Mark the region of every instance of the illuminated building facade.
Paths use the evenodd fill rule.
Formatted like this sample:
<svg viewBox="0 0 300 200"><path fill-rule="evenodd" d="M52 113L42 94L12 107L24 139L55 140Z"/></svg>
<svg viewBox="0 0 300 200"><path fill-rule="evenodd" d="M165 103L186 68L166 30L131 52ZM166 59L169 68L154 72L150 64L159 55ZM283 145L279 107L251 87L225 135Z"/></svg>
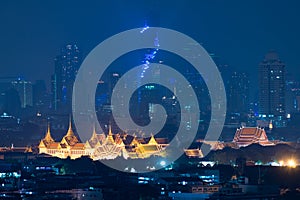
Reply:
<svg viewBox="0 0 300 200"><path fill-rule="evenodd" d="M28 106L33 106L32 86L32 83L28 81L24 81L24 80L19 79L15 81L12 81L11 83L14 89L18 92L21 103L21 107L24 108L26 108Z"/></svg>
<svg viewBox="0 0 300 200"><path fill-rule="evenodd" d="M75 135L73 131L70 122L69 128L66 135L64 136L60 142L55 142L51 135L50 131L50 127L48 124L48 129L44 139L41 140L39 146L38 146L40 155L42 153L43 153L51 155L57 157L61 158L65 158L70 157L71 159L75 159L81 157L82 155L86 155L85 147L84 143L81 143Z"/></svg>
<svg viewBox="0 0 300 200"><path fill-rule="evenodd" d="M76 75L80 67L81 63L81 54L77 45L75 44L68 44L62 49L61 54L55 58L55 69L51 79L52 89L52 106L54 110L58 110L60 105L67 106L67 108L71 109L72 90Z"/></svg>
<svg viewBox="0 0 300 200"><path fill-rule="evenodd" d="M57 157L61 158L65 158L69 157L72 159L80 158L82 156L89 156L92 160L114 159L118 157L122 157L125 159L147 158L151 156L158 156L165 157L165 149L168 145L165 140L159 139L155 139L152 135L147 142L143 139L138 139L135 137L124 136L122 138L120 134L112 134L111 128L109 128L109 132L107 136L103 133L98 135L94 129L92 136L89 140L84 143L80 142L76 136L73 131L70 122L69 128L66 134L60 142L55 142L51 135L49 125L45 136L40 142L39 146L38 146L40 154L46 154Z"/></svg>
<svg viewBox="0 0 300 200"><path fill-rule="evenodd" d="M139 139L135 137L134 137L126 148L128 157L133 158L131 159L140 158L147 158L153 155L154 156L159 156L164 157L166 156L166 152L164 150L167 146L167 145L166 141L162 140L161 142L158 142L162 139L155 139L152 135L148 141L145 141L145 139Z"/></svg>
<svg viewBox="0 0 300 200"><path fill-rule="evenodd" d="M233 139L233 143L235 143L239 148L241 147L245 147L252 144L257 143L263 146L270 146L275 145L275 144L269 141L266 133L264 129L263 128L255 127L241 127L243 128L238 128Z"/></svg>
<svg viewBox="0 0 300 200"><path fill-rule="evenodd" d="M88 140L85 144L86 155L88 155L94 160L110 159L114 159L120 156L122 156L127 159L127 155L125 150L125 146L122 140L117 134L115 138L114 139L110 126L109 131L107 138L104 133L102 134L97 134L94 128L93 134L90 140Z"/></svg>
<svg viewBox="0 0 300 200"><path fill-rule="evenodd" d="M247 74L243 72L241 72L233 71L228 82L227 89L228 107L228 111L231 113L246 113L248 112L249 100L249 78Z"/></svg>
<svg viewBox="0 0 300 200"><path fill-rule="evenodd" d="M285 65L279 58L276 52L272 51L266 55L264 60L260 63L259 68L259 113L260 117L265 118L271 118L282 120L283 117L285 117L286 108L285 107L285 90L286 92L285 83Z"/></svg>

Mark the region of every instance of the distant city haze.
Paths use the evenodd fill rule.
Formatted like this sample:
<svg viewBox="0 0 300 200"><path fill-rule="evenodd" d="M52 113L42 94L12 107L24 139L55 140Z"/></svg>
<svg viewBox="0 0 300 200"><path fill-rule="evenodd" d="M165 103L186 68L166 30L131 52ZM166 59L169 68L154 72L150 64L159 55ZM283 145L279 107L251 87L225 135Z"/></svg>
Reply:
<svg viewBox="0 0 300 200"><path fill-rule="evenodd" d="M251 83L256 89L258 65L269 50L273 49L277 51L281 60L286 64L287 74L293 74L294 78L300 77L300 61L297 54L300 43L299 37L300 33L299 23L300 15L298 11L300 2L296 1L241 1L163 1L133 1L126 3L119 1L100 2L96 1L89 2L75 1L19 1L0 1L0 12L1 33L0 42L0 76L21 76L32 82L39 79L46 80L48 90L50 90L50 79L54 71L54 58L60 54L62 48L69 43L76 43L81 50L84 58L96 45L110 36L125 30L144 26L146 22L151 26L157 26L169 28L182 32L194 38L219 59L223 64L235 69L248 72Z"/></svg>

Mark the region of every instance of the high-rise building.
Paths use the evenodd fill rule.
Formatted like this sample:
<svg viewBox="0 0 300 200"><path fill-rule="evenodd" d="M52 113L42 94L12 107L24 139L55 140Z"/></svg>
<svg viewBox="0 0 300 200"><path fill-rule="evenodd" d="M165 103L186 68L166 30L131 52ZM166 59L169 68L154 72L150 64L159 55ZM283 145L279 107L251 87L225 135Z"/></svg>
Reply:
<svg viewBox="0 0 300 200"><path fill-rule="evenodd" d="M291 113L295 113L300 111L300 106L299 108L300 101L299 103L300 93L300 83L293 78L289 77L286 81L286 100L285 98L286 105L286 109L287 115Z"/></svg>
<svg viewBox="0 0 300 200"><path fill-rule="evenodd" d="M243 122L248 121L248 116L250 108L250 82L249 75L245 72L237 70L233 67L227 64L223 64L219 61L215 55L211 55L217 65L220 72L222 76L223 82L226 90L227 104L226 125L233 126L240 126L240 123Z"/></svg>
<svg viewBox="0 0 300 200"><path fill-rule="evenodd" d="M37 80L33 85L33 106L39 110L43 108L48 108L50 103L49 101L49 97L47 91L46 84L44 80Z"/></svg>
<svg viewBox="0 0 300 200"><path fill-rule="evenodd" d="M11 83L14 89L18 92L21 103L21 107L24 108L26 108L28 106L33 106L32 86L32 84L31 82L19 79L15 81L12 81Z"/></svg>
<svg viewBox="0 0 300 200"><path fill-rule="evenodd" d="M267 53L263 61L259 65L259 116L263 118L267 118L271 119L272 118L280 120L284 118L286 110L285 109L285 65L279 58L277 52L272 51Z"/></svg>
<svg viewBox="0 0 300 200"><path fill-rule="evenodd" d="M17 116L21 108L21 103L19 95L19 93L13 88L12 83L13 82L16 80L18 80L18 77L0 77L0 113L4 113L3 112L10 114L9 115Z"/></svg>
<svg viewBox="0 0 300 200"><path fill-rule="evenodd" d="M68 44L62 49L61 54L55 58L55 71L51 79L52 87L51 92L52 90L52 107L56 110L59 108L70 110L71 109L72 95L73 84L77 73L81 64L81 55L78 47L74 44Z"/></svg>
<svg viewBox="0 0 300 200"><path fill-rule="evenodd" d="M231 113L239 113L239 114L243 113L247 113L249 108L249 78L247 74L248 73L234 71L231 75L227 85L228 111Z"/></svg>

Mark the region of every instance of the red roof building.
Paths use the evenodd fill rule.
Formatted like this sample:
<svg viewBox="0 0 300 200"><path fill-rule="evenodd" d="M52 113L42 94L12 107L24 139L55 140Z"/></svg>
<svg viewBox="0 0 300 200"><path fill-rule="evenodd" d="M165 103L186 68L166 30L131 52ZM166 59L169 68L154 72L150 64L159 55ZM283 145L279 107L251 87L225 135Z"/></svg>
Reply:
<svg viewBox="0 0 300 200"><path fill-rule="evenodd" d="M257 143L263 146L270 146L275 145L275 144L269 141L266 133L264 129L263 128L255 127L242 127L237 129L235 135L233 139L233 143L234 143L239 147L245 147L251 144Z"/></svg>

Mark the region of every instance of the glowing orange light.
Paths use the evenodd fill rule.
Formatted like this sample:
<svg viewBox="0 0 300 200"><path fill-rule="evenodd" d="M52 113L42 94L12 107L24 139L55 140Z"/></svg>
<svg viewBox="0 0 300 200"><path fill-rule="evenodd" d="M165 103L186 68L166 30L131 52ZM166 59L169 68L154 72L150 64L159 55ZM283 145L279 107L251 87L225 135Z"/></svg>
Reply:
<svg viewBox="0 0 300 200"><path fill-rule="evenodd" d="M284 161L282 159L280 162L279 160L279 165L282 166L284 165Z"/></svg>
<svg viewBox="0 0 300 200"><path fill-rule="evenodd" d="M296 160L290 159L289 161L288 159L287 166L291 168L295 168L297 165L295 161Z"/></svg>
<svg viewBox="0 0 300 200"><path fill-rule="evenodd" d="M272 119L269 124L269 129L272 130L273 128Z"/></svg>

